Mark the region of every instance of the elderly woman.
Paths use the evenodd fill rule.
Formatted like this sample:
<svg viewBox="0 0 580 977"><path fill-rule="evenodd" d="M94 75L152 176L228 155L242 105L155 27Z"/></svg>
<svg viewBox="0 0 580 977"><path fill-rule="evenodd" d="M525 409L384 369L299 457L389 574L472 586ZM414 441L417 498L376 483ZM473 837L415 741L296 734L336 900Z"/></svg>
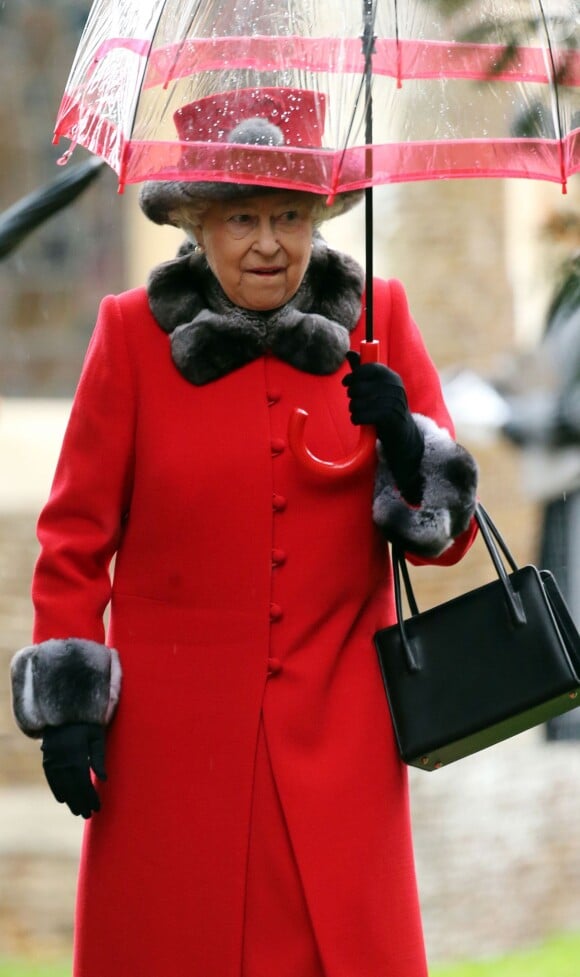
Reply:
<svg viewBox="0 0 580 977"><path fill-rule="evenodd" d="M375 282L376 330L387 365L357 363L365 308L362 271L352 259L327 247L316 227L354 201L339 197L332 209L317 195L224 183L157 183L144 186L141 207L156 222L180 225L191 239L177 258L153 270L148 286L103 300L73 406L50 498L38 522L41 551L34 577L35 641L13 660L14 710L22 731L42 740L44 770L56 798L86 819L76 918L75 975L86 977L425 977L426 967L413 861L405 769L398 756L372 640L375 630L394 621L388 540L401 540L417 561L455 562L471 542L476 475L472 457L454 442L436 372L410 314L399 282ZM314 452L332 461L352 451L362 423L377 426L377 457L332 482L302 467L288 447L289 416L296 406L309 410L308 440ZM259 118L248 140L259 140L272 120ZM108 633L102 616L110 603Z"/></svg>

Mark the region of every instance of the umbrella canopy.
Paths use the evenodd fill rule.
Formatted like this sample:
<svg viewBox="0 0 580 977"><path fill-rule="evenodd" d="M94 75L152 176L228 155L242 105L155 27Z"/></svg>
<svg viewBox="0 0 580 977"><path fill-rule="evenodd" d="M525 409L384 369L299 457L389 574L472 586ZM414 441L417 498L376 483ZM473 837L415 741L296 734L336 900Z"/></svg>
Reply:
<svg viewBox="0 0 580 977"><path fill-rule="evenodd" d="M333 196L348 191L366 189L366 275L372 280L372 187L378 184L429 179L477 177L521 177L556 181L565 189L568 176L580 170L580 59L578 25L580 0L346 0L95 0L68 80L55 127L55 142L64 136L73 142L63 161L78 143L106 161L118 173L120 186L147 181L205 181L289 187ZM288 435L295 455L312 470L335 476L358 466L374 448L374 430L363 428L358 450L341 464L329 464L311 454L303 441L307 412L294 410ZM360 353L364 362L379 358L373 335L372 289L367 289L366 338ZM249 139L245 121L262 122Z"/></svg>
<svg viewBox="0 0 580 977"><path fill-rule="evenodd" d="M117 173L121 184L153 180L236 180L335 193L377 184L426 179L478 177L524 177L565 183L568 176L580 170L580 77L579 0L362 0L95 0L80 43L57 117L55 141L64 136L102 157ZM284 146L240 146L227 140L222 118L198 117L186 132L175 127L174 114L195 100L222 93L267 88L297 90L294 108L301 111L300 92L316 93L316 104L308 106L312 137L307 143L287 137ZM367 110L371 90L363 77L372 66L373 126L369 139Z"/></svg>

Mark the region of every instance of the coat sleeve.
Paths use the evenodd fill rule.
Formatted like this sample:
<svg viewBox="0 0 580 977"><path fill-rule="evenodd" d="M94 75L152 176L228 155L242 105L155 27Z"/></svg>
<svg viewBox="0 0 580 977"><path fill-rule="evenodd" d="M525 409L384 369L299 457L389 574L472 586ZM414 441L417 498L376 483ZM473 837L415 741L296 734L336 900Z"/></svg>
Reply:
<svg viewBox="0 0 580 977"><path fill-rule="evenodd" d="M38 533L41 550L33 578L32 594L35 611L34 641L78 635L97 641L104 641L103 614L111 596L110 562L117 549L130 505L134 452L135 408L135 380L128 351L124 323L118 299L111 295L103 300L76 392L49 499L39 518Z"/></svg>
<svg viewBox="0 0 580 977"><path fill-rule="evenodd" d="M103 300L78 385L48 501L38 520L38 536L41 548L33 576L32 589L34 612L33 645L20 650L12 659L11 670L14 715L20 728L29 736L42 737L45 728L72 722L107 723L112 716L120 693L121 671L117 650L106 647L103 615L111 596L110 563L117 550L130 504L134 453L135 406L135 383L119 301L112 296Z"/></svg>
<svg viewBox="0 0 580 977"><path fill-rule="evenodd" d="M384 361L403 378L410 408L424 437L425 447L421 467L424 483L423 498L420 506L410 506L401 496L379 446L379 462L373 511L375 521L390 541L403 545L413 562L433 561L445 564L457 562L475 537L476 527L473 517L476 499L477 466L470 453L455 441L454 427L443 398L438 372L426 348L420 332L410 314L404 289L399 281L377 283L382 292L378 306L388 312L379 326L385 350Z"/></svg>

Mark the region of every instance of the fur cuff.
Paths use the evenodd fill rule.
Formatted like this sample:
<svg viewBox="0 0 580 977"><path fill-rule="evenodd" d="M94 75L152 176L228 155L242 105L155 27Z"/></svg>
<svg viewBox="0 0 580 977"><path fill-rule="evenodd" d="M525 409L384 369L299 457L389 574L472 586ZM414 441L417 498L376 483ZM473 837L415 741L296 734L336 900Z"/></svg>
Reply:
<svg viewBox="0 0 580 977"><path fill-rule="evenodd" d="M121 668L117 651L90 640L72 638L68 639L52 639L22 649L12 658L11 673L14 716L19 727L26 735L39 739L47 726L57 726L69 723L94 723L106 725L112 717L119 698L121 682Z"/></svg>
<svg viewBox="0 0 580 977"><path fill-rule="evenodd" d="M380 443L378 445L379 460L373 509L374 520L389 541L399 544L407 551L426 558L438 557L450 546L455 538L467 529L475 509L477 481L477 466L470 453L454 441L446 430L441 428L431 419L416 413L414 417L424 437L425 449L420 468L424 481L423 497L420 507L409 506L398 492L392 473L386 464Z"/></svg>

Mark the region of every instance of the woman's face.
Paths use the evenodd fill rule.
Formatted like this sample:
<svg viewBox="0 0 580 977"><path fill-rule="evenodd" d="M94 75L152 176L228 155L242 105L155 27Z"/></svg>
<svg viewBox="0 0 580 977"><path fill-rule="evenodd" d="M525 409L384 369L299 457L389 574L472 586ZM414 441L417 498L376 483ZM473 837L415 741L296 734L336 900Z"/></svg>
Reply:
<svg viewBox="0 0 580 977"><path fill-rule="evenodd" d="M266 311L280 307L292 298L300 286L310 259L313 231L312 204L306 196L290 191L246 197L243 201L213 203L202 219L200 227L195 228L196 239L205 251L208 263L230 301L243 308L256 311Z"/></svg>

